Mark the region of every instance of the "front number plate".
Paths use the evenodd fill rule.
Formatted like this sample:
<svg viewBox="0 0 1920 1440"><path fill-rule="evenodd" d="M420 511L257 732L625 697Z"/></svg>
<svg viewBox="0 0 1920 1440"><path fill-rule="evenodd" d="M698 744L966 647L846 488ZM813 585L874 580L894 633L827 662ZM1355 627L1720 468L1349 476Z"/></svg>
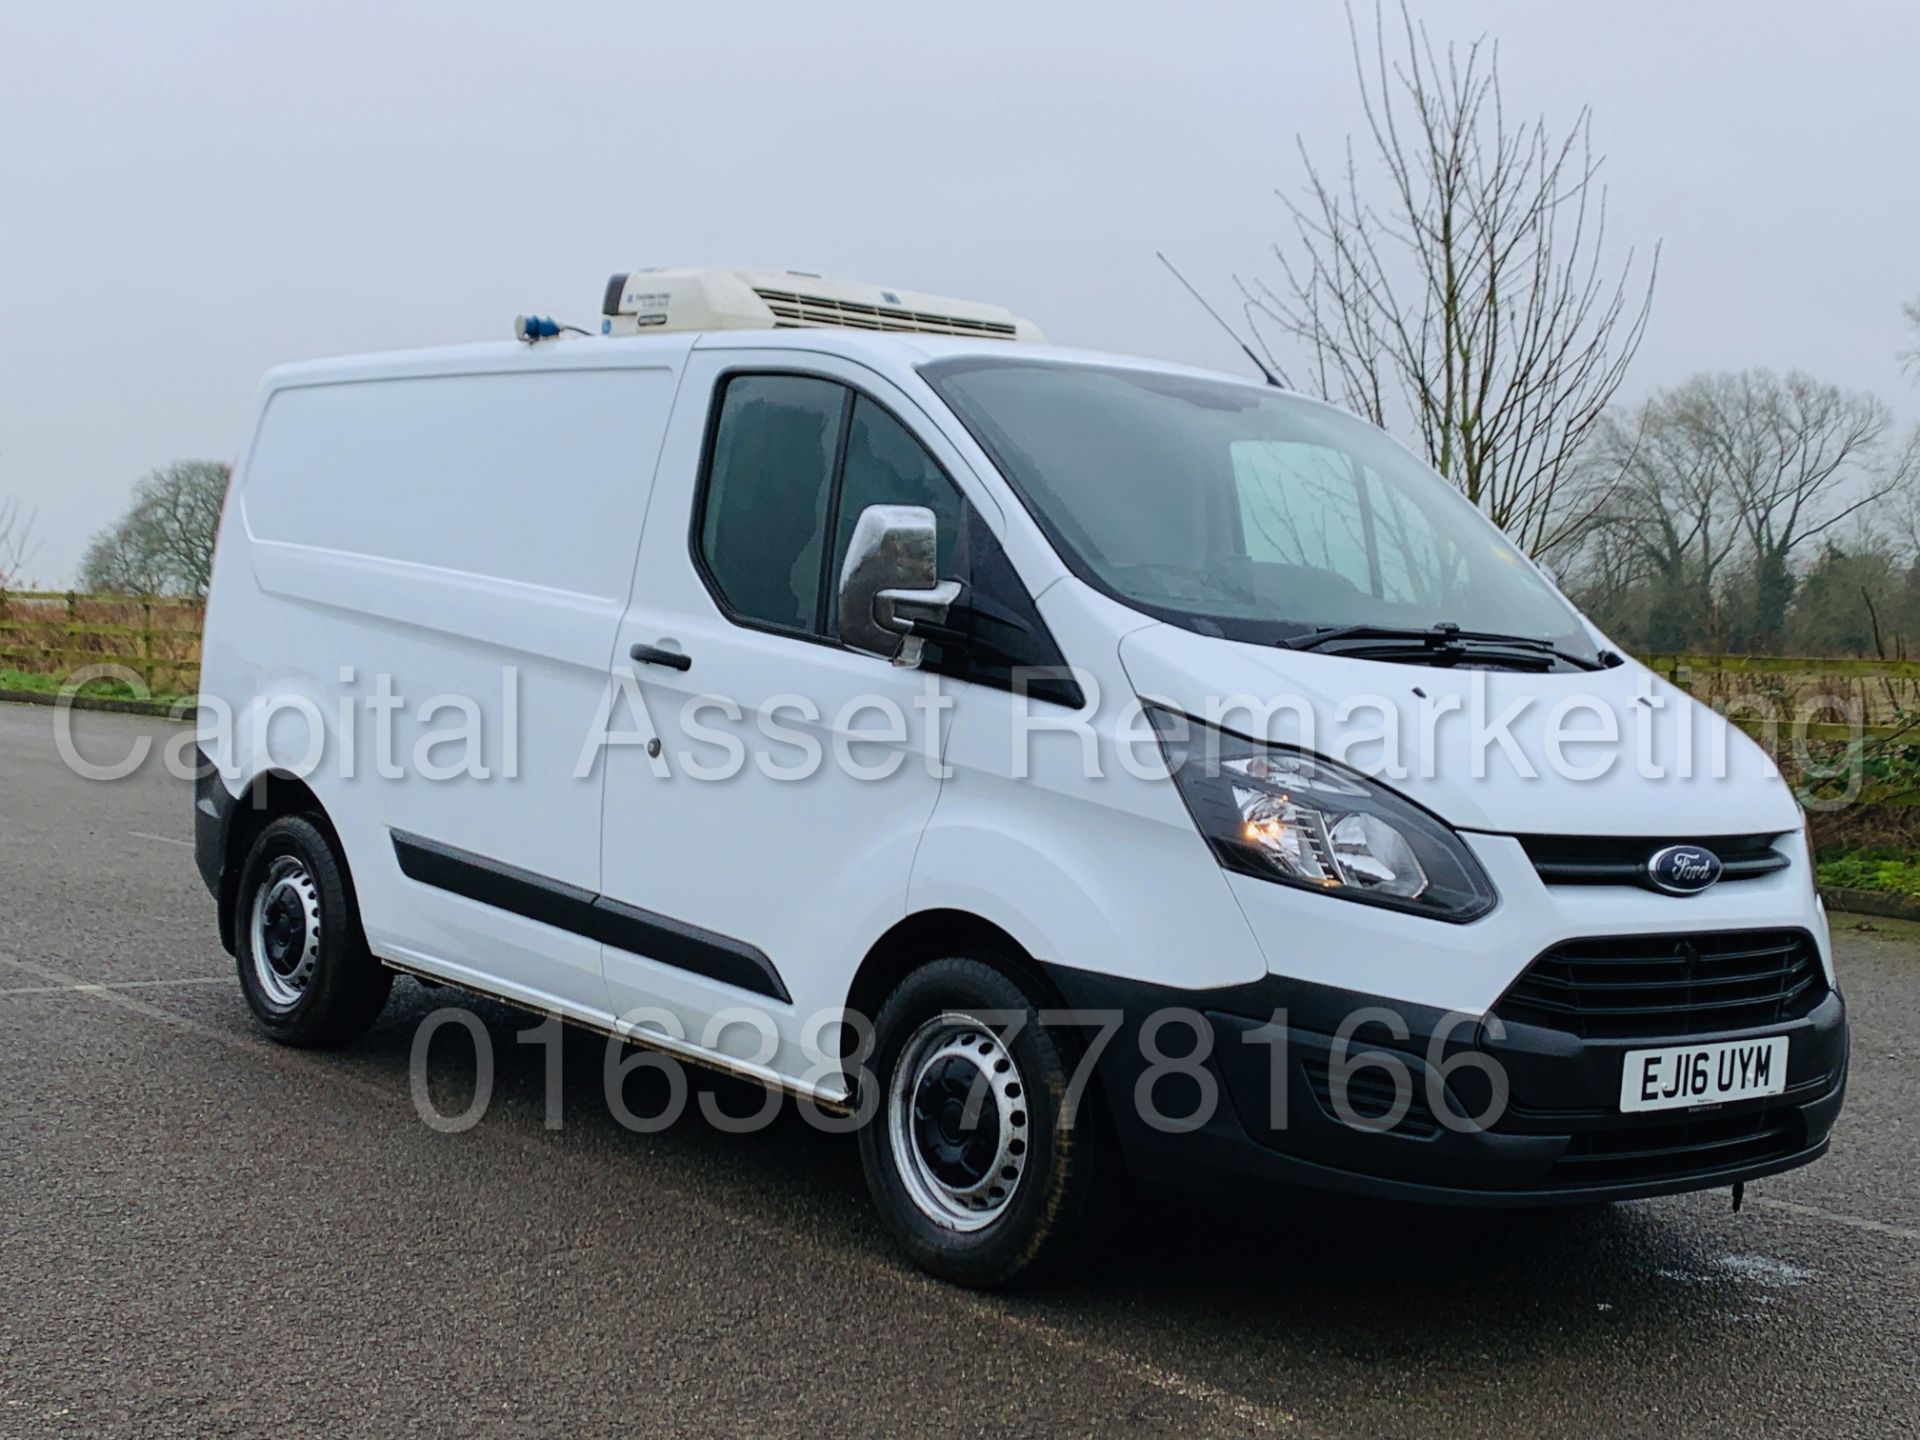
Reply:
<svg viewBox="0 0 1920 1440"><path fill-rule="evenodd" d="M1626 1113L1685 1108L1779 1094L1785 1089L1789 1038L1774 1038L1630 1051L1625 1055L1619 1108Z"/></svg>

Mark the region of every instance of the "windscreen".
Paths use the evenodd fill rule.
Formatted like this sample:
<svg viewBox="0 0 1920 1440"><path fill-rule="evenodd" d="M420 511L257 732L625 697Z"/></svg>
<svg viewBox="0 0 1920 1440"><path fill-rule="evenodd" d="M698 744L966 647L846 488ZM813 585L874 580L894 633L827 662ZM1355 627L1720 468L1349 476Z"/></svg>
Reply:
<svg viewBox="0 0 1920 1440"><path fill-rule="evenodd" d="M1469 501L1380 430L1335 410L1273 388L1142 370L1028 359L971 358L931 363L922 373L994 460L1076 574L1124 603L1199 632L1265 644L1292 639L1325 627L1364 625L1422 627L1451 622L1462 629L1532 637L1589 658L1596 650L1570 605Z"/></svg>

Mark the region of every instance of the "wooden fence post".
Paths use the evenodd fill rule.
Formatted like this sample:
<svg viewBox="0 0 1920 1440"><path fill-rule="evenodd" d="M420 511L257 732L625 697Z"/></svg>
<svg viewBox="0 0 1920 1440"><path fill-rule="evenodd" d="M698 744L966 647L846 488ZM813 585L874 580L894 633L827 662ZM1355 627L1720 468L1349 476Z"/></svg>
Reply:
<svg viewBox="0 0 1920 1440"><path fill-rule="evenodd" d="M154 684L153 647L153 624L154 616L153 597L145 596L142 602L143 625L141 639L141 652L143 660L142 675L146 689L151 694Z"/></svg>

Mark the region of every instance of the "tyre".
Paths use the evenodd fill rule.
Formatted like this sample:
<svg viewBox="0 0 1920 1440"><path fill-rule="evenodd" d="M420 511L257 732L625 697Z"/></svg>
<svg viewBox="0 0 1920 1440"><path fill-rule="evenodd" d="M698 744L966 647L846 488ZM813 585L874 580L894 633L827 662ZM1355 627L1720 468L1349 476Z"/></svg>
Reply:
<svg viewBox="0 0 1920 1440"><path fill-rule="evenodd" d="M367 949L344 866L327 834L307 816L290 816L272 822L257 837L246 860L235 902L236 962L243 993L259 1022L272 1038L291 1045L319 1047L348 1043L367 1029L385 1008L393 973L378 963Z"/></svg>
<svg viewBox="0 0 1920 1440"><path fill-rule="evenodd" d="M1065 1259L1070 1241L1084 1236L1096 1186L1098 1129L1089 1094L1070 1113L1067 1092L1079 1051L1069 1037L1040 1027L1035 999L1006 972L978 958L936 960L910 974L885 1002L876 1020L872 1069L878 1102L859 1133L867 1182L885 1223L917 1265L944 1279L973 1287L998 1286L1033 1266Z"/></svg>

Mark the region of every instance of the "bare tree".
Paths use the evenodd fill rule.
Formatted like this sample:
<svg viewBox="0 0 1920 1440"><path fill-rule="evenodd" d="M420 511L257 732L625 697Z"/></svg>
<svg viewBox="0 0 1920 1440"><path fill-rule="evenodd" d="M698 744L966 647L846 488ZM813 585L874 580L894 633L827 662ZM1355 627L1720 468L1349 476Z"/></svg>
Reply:
<svg viewBox="0 0 1920 1440"><path fill-rule="evenodd" d="M1276 246L1283 283L1240 282L1249 320L1281 375L1392 430L1410 423L1428 460L1525 548L1538 555L1572 541L1600 514L1607 497L1587 492L1578 453L1617 389L1646 329L1658 260L1657 246L1641 287L1631 249L1616 272L1605 262L1605 198L1585 107L1557 137L1541 120L1514 125L1501 102L1497 48L1484 40L1439 52L1403 6L1392 57L1383 14L1377 9L1370 51L1348 10L1354 61L1377 178L1365 178L1350 138L1341 175L1331 175L1300 148L1309 176L1303 200L1285 199L1296 231L1291 244ZM1296 382L1267 337L1273 330L1299 354Z"/></svg>
<svg viewBox="0 0 1920 1440"><path fill-rule="evenodd" d="M1586 459L1602 473L1595 485L1611 497L1595 534L1582 552L1578 581L1598 599L1618 588L1637 587L1649 609L1644 628L1650 645L1661 650L1738 631L1754 649L1779 649L1803 557L1850 518L1898 516L1920 470L1920 433L1898 448L1888 443L1892 417L1878 399L1800 375L1756 371L1696 376L1646 401L1630 420L1609 414L1596 429ZM1737 614L1721 617L1730 589L1739 595Z"/></svg>
<svg viewBox="0 0 1920 1440"><path fill-rule="evenodd" d="M1777 649L1785 633L1786 612L1795 588L1793 563L1801 549L1851 516L1899 491L1912 478L1912 453L1885 454L1883 443L1893 419L1878 398L1814 380L1796 371L1781 377L1763 369L1713 379L1704 424L1737 503L1740 526L1748 543L1756 596L1752 632L1757 648Z"/></svg>
<svg viewBox="0 0 1920 1440"><path fill-rule="evenodd" d="M77 580L81 590L99 594L144 595L164 594L173 587L158 560L127 516L91 538L80 562Z"/></svg>
<svg viewBox="0 0 1920 1440"><path fill-rule="evenodd" d="M1916 380L1920 380L1920 297L1905 304L1903 311L1910 333L1910 346L1900 353L1900 358L1908 374Z"/></svg>
<svg viewBox="0 0 1920 1440"><path fill-rule="evenodd" d="M150 473L136 485L131 506L122 518L93 538L81 561L80 576L83 587L99 592L205 595L209 583L215 542L230 473L228 465L210 461L182 461Z"/></svg>
<svg viewBox="0 0 1920 1440"><path fill-rule="evenodd" d="M0 591L22 587L26 584L28 568L38 551L38 544L33 535L35 515L22 506L18 500L10 498L0 499Z"/></svg>
<svg viewBox="0 0 1920 1440"><path fill-rule="evenodd" d="M1609 498L1593 530L1588 559L1609 568L1612 586L1641 585L1647 600L1646 643L1656 650L1673 649L1713 631L1720 573L1740 538L1733 489L1710 430L1712 379L1697 377L1647 400L1628 418L1609 411L1595 428L1583 460L1592 473L1590 490Z"/></svg>
<svg viewBox="0 0 1920 1440"><path fill-rule="evenodd" d="M1884 515L1876 515L1875 519L1884 519L1883 531L1891 538L1897 553L1920 577L1920 483L1909 483L1894 496ZM1909 433L1896 464L1909 475L1920 477L1920 425L1916 425Z"/></svg>

